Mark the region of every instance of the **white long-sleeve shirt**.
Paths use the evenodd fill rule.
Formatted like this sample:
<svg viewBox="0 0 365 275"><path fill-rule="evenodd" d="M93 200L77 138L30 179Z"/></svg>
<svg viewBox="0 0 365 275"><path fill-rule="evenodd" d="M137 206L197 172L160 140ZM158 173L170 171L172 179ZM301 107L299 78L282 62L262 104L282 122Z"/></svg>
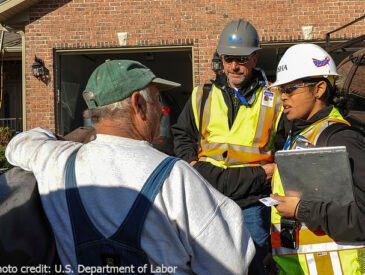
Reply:
<svg viewBox="0 0 365 275"><path fill-rule="evenodd" d="M54 135L48 130L37 128L15 136L7 146L6 157L11 164L33 172L36 178L44 209L54 231L58 251L62 264L73 269L77 273L77 263L65 192L65 165L68 158L73 151L82 146L77 154L75 166L76 180L85 209L94 226L105 236L111 236L122 223L137 195L151 173L167 155L156 150L147 142L114 136L98 134L96 140L84 145L75 142L57 141ZM234 202L214 189L186 162L178 160L156 197L153 205L147 215L141 239L141 247L147 254L152 264L174 268L175 274L245 274L255 252L254 246L249 234L243 225L242 211Z"/></svg>

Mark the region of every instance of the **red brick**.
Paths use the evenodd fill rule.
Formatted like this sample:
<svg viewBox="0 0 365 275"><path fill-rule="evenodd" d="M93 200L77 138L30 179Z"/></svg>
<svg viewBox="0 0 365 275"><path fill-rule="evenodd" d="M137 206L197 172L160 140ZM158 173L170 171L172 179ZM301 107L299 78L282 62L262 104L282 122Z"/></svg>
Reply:
<svg viewBox="0 0 365 275"><path fill-rule="evenodd" d="M288 42L302 39L302 26L312 25L314 32L314 40L324 40L326 33L344 25L353 20L363 15L365 10L365 1L335 0L257 0L235 1L221 0L213 1L203 0L197 1L177 0L111 0L107 1L86 0L49 0L40 2L30 8L30 22L25 27L26 62L27 128L39 126L55 129L54 107L53 62L53 48L94 48L118 46L117 32L124 31L129 33L128 46L173 45L183 44L194 46L194 58L193 63L195 75L195 84L199 84L211 78L210 60L214 51L221 31L225 24L234 19L244 18L252 22L265 42L282 41ZM34 61L34 54L43 59L50 73L52 81L47 85L32 77L31 65ZM365 19L354 26L333 35L334 38L348 39L365 33Z"/></svg>

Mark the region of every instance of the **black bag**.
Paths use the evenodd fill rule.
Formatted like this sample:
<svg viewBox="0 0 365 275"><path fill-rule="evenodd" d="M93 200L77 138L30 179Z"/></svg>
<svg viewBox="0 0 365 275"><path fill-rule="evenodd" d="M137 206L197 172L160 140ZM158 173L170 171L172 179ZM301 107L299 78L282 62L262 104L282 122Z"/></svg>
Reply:
<svg viewBox="0 0 365 275"><path fill-rule="evenodd" d="M354 100L352 103L353 106L349 109L353 109L365 111L363 103L365 98L365 88L364 84L365 76L365 49L362 49L350 55L342 61L340 63L337 67L337 71L339 75L339 79L336 82L336 87L341 93L350 95ZM357 107L359 102L354 102L359 100L361 101L362 108Z"/></svg>
<svg viewBox="0 0 365 275"><path fill-rule="evenodd" d="M326 128L323 131L320 135L316 143L316 147L324 147L328 146L328 143L331 136L336 133L345 130L351 130L356 131L360 133L365 137L365 131L364 133L363 129L359 128L353 124L350 126L347 125L342 123L335 123L330 125Z"/></svg>
<svg viewBox="0 0 365 275"><path fill-rule="evenodd" d="M53 268L59 261L54 238L50 225L43 210L39 194L35 177L31 172L25 171L16 166L0 176L0 266L10 266L17 267L20 274L20 267L45 265Z"/></svg>
<svg viewBox="0 0 365 275"><path fill-rule="evenodd" d="M365 133L365 64L365 49L362 49L350 55L341 62L337 67L337 71L339 75L339 78L336 82L336 88L340 93L348 98L348 103L347 107L349 111L349 113L345 118L351 123L353 127L359 130L363 133Z"/></svg>
<svg viewBox="0 0 365 275"><path fill-rule="evenodd" d="M54 267L60 263L56 248L55 239L51 227L43 209L36 180L33 174L16 166L0 176L0 267L9 265L18 268L18 273L21 274L20 267L46 265L50 270L42 270L36 273L57 274L60 272L55 272ZM80 127L63 137L58 135L58 139L65 140L70 140L85 143L95 139L96 133L94 127Z"/></svg>

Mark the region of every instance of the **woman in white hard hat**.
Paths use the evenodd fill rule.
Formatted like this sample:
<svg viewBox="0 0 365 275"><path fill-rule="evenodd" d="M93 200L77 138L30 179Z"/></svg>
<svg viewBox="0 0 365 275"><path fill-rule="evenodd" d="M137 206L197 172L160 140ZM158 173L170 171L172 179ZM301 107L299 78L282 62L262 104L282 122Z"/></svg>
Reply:
<svg viewBox="0 0 365 275"><path fill-rule="evenodd" d="M334 82L337 75L335 63L329 54L319 46L312 44L298 44L289 48L280 61L277 70L277 80L271 87L277 87L281 93L284 117L292 123L284 149L291 150L316 146L319 139L324 130L334 124L348 125L343 127L335 133L328 137L326 146L346 146L352 166L354 201L343 207L335 202L327 202L302 200L298 197L285 197L278 172L274 173L273 182L273 198L280 202L277 206L272 208L272 238L273 257L280 269L280 274L362 274L365 269L365 242L357 242L365 240L365 139L362 134L349 127L350 123L344 119L343 112L345 98L336 94ZM339 243L332 239L350 242ZM321 236L317 235L320 230Z"/></svg>

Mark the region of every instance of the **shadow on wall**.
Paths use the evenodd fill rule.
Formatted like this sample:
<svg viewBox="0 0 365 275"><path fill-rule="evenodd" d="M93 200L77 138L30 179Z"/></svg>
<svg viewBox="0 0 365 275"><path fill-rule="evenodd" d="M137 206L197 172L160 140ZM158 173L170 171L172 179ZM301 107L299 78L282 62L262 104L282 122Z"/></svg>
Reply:
<svg viewBox="0 0 365 275"><path fill-rule="evenodd" d="M29 24L30 24L38 20L44 16L56 10L72 1L73 0L61 0L59 1L50 1L52 2L50 5L49 1L41 1L35 5L30 8L32 16L30 17Z"/></svg>

